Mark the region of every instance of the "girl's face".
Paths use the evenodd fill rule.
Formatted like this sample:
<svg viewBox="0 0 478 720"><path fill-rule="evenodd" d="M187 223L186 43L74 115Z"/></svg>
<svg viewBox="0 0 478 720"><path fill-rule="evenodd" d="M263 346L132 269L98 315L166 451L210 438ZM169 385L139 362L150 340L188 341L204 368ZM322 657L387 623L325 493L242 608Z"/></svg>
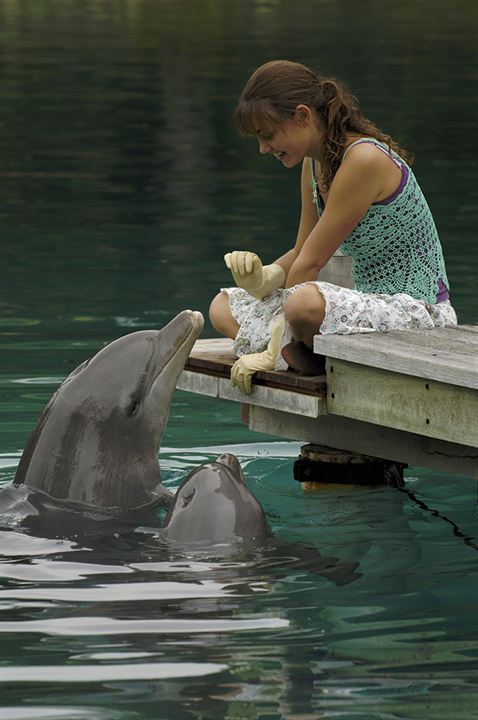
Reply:
<svg viewBox="0 0 478 720"><path fill-rule="evenodd" d="M257 136L260 154L270 154L277 158L285 167L291 168L303 161L304 157L309 156L316 157L321 138L321 134L312 116L304 116L296 113L294 117L280 125L259 127L257 131Z"/></svg>

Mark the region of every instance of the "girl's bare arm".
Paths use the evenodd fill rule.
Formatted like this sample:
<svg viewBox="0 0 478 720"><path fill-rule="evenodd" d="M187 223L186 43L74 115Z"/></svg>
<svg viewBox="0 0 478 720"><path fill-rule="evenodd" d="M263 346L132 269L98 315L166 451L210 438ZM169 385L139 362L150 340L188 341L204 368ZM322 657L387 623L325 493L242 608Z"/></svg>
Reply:
<svg viewBox="0 0 478 720"><path fill-rule="evenodd" d="M309 281L316 280L319 272L360 221L372 203L383 195L383 189L390 177L390 167L387 159L384 155L385 164L376 149L366 145L356 147L345 160L337 172L331 185L326 205L319 221L315 223L304 240L299 236L294 250L295 258L289 268L287 276L286 287ZM304 231L308 227L304 221Z"/></svg>
<svg viewBox="0 0 478 720"><path fill-rule="evenodd" d="M287 284L287 277L291 267L296 260L305 241L310 234L317 222L317 212L312 197L312 180L310 164L310 158L305 157L302 164L301 181L301 213L298 231L295 246L286 253L273 262L282 266L286 274L286 286Z"/></svg>

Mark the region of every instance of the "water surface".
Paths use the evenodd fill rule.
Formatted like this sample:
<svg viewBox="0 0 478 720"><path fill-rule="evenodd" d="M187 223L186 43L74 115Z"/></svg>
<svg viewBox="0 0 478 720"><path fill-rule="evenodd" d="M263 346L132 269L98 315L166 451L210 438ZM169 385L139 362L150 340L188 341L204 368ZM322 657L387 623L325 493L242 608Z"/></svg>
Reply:
<svg viewBox="0 0 478 720"><path fill-rule="evenodd" d="M2 291L0 295L0 483L8 484L36 418L61 379L106 342L135 329L162 326L187 306L205 313L216 288L229 281L221 259L226 250L248 247L270 262L292 243L298 220L298 171L285 171L272 159L259 157L255 143L239 138L230 120L237 95L252 69L266 60L281 57L299 60L344 80L359 98L365 112L416 154L415 171L432 207L445 251L454 302L461 322L476 322L476 232L477 108L476 3L412 0L397 3L264 0L26 0L5 0L0 6L0 138ZM330 490L308 495L292 478L291 467L301 445L251 433L241 422L234 404L177 392L161 453L164 480L173 490L192 467L228 449L239 455L250 487L263 504L276 539L268 548L235 548L167 555L157 539L155 523L88 536L36 537L13 525L1 531L0 636L0 702L2 718L162 719L177 718L263 718L369 720L476 718L478 694L476 483L468 478L411 467L406 472L408 494L388 488ZM337 568L358 562L357 577L324 577L320 557L336 558Z"/></svg>

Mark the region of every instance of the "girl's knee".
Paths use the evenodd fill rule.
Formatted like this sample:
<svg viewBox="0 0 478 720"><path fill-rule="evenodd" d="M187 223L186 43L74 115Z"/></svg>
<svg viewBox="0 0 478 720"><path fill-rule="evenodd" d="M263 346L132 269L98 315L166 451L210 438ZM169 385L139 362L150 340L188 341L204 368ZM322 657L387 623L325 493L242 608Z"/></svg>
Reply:
<svg viewBox="0 0 478 720"><path fill-rule="evenodd" d="M228 294L221 292L215 296L210 305L209 310L209 319L215 330L228 337L235 338L238 330L239 326L233 316L230 308Z"/></svg>
<svg viewBox="0 0 478 720"><path fill-rule="evenodd" d="M309 284L295 291L287 300L284 304L284 312L287 319L290 324L298 322L312 322L321 324L325 313L325 300L316 285Z"/></svg>
<svg viewBox="0 0 478 720"><path fill-rule="evenodd" d="M210 305L209 310L209 318L215 329L219 329L216 327L216 323L220 323L224 316L227 312L228 306L228 299L225 293L220 292L215 296Z"/></svg>
<svg viewBox="0 0 478 720"><path fill-rule="evenodd" d="M225 294L220 291L213 299L210 304L209 309L209 316L212 322L213 317L220 311L222 307L224 302Z"/></svg>
<svg viewBox="0 0 478 720"><path fill-rule="evenodd" d="M283 307L285 316L288 322L290 323L296 320L301 315L302 307L300 300L301 291L298 290L288 298L284 303Z"/></svg>

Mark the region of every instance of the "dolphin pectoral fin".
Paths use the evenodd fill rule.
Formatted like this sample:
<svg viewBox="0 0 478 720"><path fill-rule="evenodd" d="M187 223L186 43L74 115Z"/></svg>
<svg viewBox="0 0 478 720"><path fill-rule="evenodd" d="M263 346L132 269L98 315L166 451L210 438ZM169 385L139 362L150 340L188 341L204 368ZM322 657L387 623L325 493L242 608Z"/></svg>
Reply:
<svg viewBox="0 0 478 720"><path fill-rule="evenodd" d="M319 569L318 574L329 580L330 580L340 587L355 581L362 577L362 573L356 571L359 566L359 562L347 562L345 563L337 563L336 565L329 568Z"/></svg>

